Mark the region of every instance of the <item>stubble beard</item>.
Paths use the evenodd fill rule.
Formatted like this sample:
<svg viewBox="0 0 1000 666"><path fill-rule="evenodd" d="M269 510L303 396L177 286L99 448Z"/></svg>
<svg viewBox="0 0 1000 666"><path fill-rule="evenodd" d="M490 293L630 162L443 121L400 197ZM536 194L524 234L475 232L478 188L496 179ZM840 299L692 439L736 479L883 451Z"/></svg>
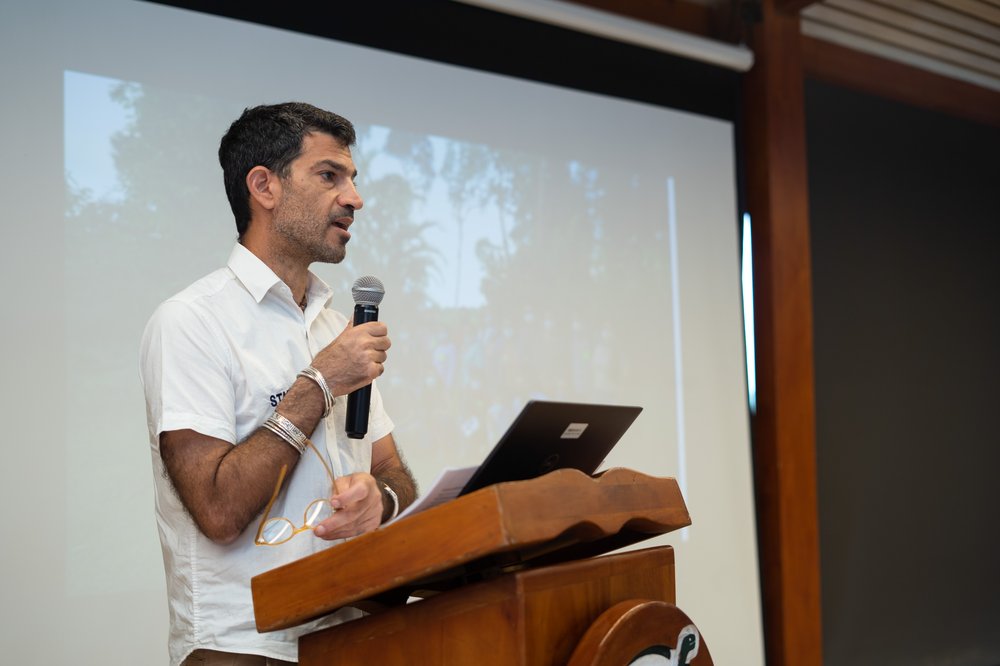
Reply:
<svg viewBox="0 0 1000 666"><path fill-rule="evenodd" d="M346 257L346 245L342 244L332 248L328 248L329 251L325 258L317 259L321 261L325 263L338 264L342 262Z"/></svg>
<svg viewBox="0 0 1000 666"><path fill-rule="evenodd" d="M308 210L296 200L292 200L276 212L273 223L273 230L287 241L286 244L295 254L300 255L310 263L315 262L338 264L346 258L346 243L338 242L331 245L326 238L333 223L326 219L322 225L316 221L319 216Z"/></svg>

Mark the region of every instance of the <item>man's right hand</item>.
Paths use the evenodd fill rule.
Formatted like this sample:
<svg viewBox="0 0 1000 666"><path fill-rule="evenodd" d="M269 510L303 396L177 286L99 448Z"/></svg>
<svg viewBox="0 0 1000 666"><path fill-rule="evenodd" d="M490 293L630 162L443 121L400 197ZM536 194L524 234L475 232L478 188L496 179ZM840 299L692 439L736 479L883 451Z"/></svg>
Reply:
<svg viewBox="0 0 1000 666"><path fill-rule="evenodd" d="M322 373L334 396L346 395L357 389L369 384L383 373L388 350L391 344L385 323L375 321L355 326L351 321L338 337L316 355L312 362L312 366Z"/></svg>

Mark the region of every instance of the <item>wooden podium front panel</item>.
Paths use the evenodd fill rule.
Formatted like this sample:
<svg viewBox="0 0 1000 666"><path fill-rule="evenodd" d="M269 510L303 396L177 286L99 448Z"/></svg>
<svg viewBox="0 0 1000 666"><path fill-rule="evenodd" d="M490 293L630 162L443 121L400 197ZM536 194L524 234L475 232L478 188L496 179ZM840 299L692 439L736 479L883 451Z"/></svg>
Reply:
<svg viewBox="0 0 1000 666"><path fill-rule="evenodd" d="M516 582L511 575L501 579L472 585L404 606L397 607L354 621L301 637L299 641L299 666L373 664L383 666L466 666L472 664L519 664L520 624L514 620L519 615Z"/></svg>
<svg viewBox="0 0 1000 666"><path fill-rule="evenodd" d="M592 622L613 604L634 598L675 602L674 561L672 548L660 547L511 573L312 634L300 639L299 663L303 666L367 663L392 665L463 666L470 664L497 664L523 666L546 666L565 663Z"/></svg>
<svg viewBox="0 0 1000 666"><path fill-rule="evenodd" d="M633 599L658 600L675 604L675 575L673 550L669 547L659 547L573 562L549 568L523 572L520 576L526 632L524 661L517 662L533 666L565 664L588 628L603 612L618 602Z"/></svg>

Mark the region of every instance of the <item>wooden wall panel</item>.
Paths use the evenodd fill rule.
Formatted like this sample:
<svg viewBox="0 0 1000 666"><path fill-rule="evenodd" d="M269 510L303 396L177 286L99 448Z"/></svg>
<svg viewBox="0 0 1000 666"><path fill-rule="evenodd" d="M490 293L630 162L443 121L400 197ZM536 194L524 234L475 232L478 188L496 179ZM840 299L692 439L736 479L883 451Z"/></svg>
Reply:
<svg viewBox="0 0 1000 666"><path fill-rule="evenodd" d="M813 2L805 0L765 0L762 4L763 19L748 36L757 63L745 79L743 140L747 206L753 218L758 397L758 413L754 420L754 458L765 644L769 666L805 666L822 663L822 626L818 526L812 319L812 294L803 82L805 76L982 123L1000 126L1000 96L998 92L801 35L797 12ZM662 4L635 0L619 5L608 0L575 0L585 4L717 39L728 38L719 17L689 7L684 1Z"/></svg>
<svg viewBox="0 0 1000 666"><path fill-rule="evenodd" d="M973 121L1000 127L1000 92L867 54L814 38L803 36L802 42L804 73L811 78Z"/></svg>
<svg viewBox="0 0 1000 666"><path fill-rule="evenodd" d="M754 27L751 37L756 63L744 81L746 202L753 221L757 378L757 412L753 428L755 483L757 495L759 548L767 662L773 666L805 666L822 663L816 473L811 278L801 44L797 17L780 11L773 0L763 2L763 20Z"/></svg>

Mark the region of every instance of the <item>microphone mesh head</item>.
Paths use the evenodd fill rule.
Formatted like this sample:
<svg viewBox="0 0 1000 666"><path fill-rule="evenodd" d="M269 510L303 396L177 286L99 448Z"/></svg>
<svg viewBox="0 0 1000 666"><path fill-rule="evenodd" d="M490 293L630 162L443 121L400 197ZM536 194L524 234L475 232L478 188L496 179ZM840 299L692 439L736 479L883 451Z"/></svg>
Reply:
<svg viewBox="0 0 1000 666"><path fill-rule="evenodd" d="M355 303L365 305L378 306L381 302L384 296L385 292L383 284L378 278L371 276L365 276L357 279L352 288L352 293Z"/></svg>

